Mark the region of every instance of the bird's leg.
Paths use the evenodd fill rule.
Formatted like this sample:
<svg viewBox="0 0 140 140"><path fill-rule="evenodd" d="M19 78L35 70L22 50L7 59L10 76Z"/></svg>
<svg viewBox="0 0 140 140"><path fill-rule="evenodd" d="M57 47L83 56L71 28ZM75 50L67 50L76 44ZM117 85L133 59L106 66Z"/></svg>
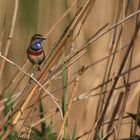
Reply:
<svg viewBox="0 0 140 140"><path fill-rule="evenodd" d="M36 65L33 65L33 69L31 75L33 78L35 76L36 70ZM32 80L31 76L29 82L31 85Z"/></svg>
<svg viewBox="0 0 140 140"><path fill-rule="evenodd" d="M41 71L40 65L38 65L38 71Z"/></svg>

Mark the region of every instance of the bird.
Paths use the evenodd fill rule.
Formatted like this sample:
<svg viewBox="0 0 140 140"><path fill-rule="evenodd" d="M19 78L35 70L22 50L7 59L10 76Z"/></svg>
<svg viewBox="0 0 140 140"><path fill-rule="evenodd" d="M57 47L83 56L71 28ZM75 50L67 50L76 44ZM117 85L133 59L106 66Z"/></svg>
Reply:
<svg viewBox="0 0 140 140"><path fill-rule="evenodd" d="M33 65L37 65L38 66L38 70L40 70L40 66L44 60L45 59L45 55L44 50L42 46L42 44L43 40L47 39L40 34L36 34L32 36L30 43L27 49L27 56L29 60Z"/></svg>

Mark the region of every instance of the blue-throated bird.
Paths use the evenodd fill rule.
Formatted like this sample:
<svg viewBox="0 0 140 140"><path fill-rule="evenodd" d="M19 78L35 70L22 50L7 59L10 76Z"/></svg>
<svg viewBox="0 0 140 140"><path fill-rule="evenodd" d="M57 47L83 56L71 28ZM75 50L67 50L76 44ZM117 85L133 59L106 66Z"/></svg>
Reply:
<svg viewBox="0 0 140 140"><path fill-rule="evenodd" d="M33 65L38 65L38 69L40 69L39 66L44 60L45 59L45 55L42 45L43 40L47 39L46 38L39 34L35 34L31 39L30 43L27 50L27 54L28 58Z"/></svg>

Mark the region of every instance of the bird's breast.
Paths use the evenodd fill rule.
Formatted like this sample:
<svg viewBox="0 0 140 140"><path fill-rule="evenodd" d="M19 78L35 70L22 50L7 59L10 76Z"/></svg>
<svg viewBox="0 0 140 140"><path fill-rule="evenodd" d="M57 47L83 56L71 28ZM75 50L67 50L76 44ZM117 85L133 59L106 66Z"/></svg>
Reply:
<svg viewBox="0 0 140 140"><path fill-rule="evenodd" d="M42 49L38 51L34 51L30 48L28 48L27 53L27 55L30 61L34 64L39 64L39 65L44 61L45 57L44 50Z"/></svg>
<svg viewBox="0 0 140 140"><path fill-rule="evenodd" d="M38 56L42 54L43 52L43 50L41 49L37 51L33 51L30 47L27 51L28 56L29 55Z"/></svg>

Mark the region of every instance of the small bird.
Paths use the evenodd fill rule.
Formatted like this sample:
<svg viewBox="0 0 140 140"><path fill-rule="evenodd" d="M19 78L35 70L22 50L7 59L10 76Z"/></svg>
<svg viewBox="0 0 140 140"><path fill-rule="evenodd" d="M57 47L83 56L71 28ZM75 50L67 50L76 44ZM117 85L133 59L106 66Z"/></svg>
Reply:
<svg viewBox="0 0 140 140"><path fill-rule="evenodd" d="M38 66L38 70L40 70L40 67L39 67L42 62L44 61L45 57L45 55L42 45L43 40L47 39L46 38L39 34L35 34L31 39L30 43L27 50L27 54L28 58L33 65L37 65Z"/></svg>

